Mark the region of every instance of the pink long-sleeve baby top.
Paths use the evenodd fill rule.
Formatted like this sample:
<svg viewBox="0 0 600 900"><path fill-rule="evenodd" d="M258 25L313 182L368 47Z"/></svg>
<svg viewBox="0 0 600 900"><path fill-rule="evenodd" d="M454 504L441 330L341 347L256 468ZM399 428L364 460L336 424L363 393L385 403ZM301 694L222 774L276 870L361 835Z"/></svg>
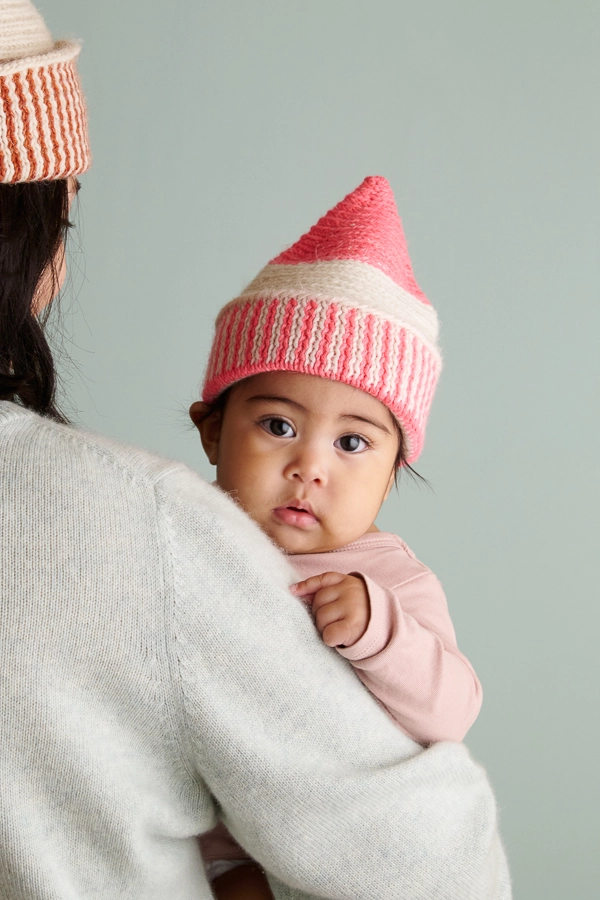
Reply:
<svg viewBox="0 0 600 900"><path fill-rule="evenodd" d="M479 713L482 699L481 685L470 663L458 648L444 592L437 578L412 552L398 536L385 532L371 532L340 549L324 553L297 555L290 558L301 579L328 571L361 576L367 586L370 603L370 620L365 634L351 646L336 648L350 662L367 688L379 701L398 726L417 741L425 745L443 740L461 742Z"/></svg>

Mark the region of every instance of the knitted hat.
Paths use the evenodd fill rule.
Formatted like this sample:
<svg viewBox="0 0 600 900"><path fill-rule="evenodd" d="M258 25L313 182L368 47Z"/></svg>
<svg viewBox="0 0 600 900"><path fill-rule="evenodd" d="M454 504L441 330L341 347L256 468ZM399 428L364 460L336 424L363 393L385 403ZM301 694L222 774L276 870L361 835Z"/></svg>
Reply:
<svg viewBox="0 0 600 900"><path fill-rule="evenodd" d="M401 223L390 186L383 177L367 177L362 184L325 215L298 242L271 261L238 297L220 311L204 384L203 399L209 403L232 384L251 375L273 371L300 372L340 381L365 391L384 403L398 420L406 440L408 463L416 461L423 445L426 422L441 367L441 356L437 345L438 323L435 311L415 281Z"/></svg>
<svg viewBox="0 0 600 900"><path fill-rule="evenodd" d="M61 179L87 171L91 162L87 133L85 103L74 64L81 48L78 43L67 41L54 42L41 17L29 0L0 0L0 183L9 183Z"/></svg>

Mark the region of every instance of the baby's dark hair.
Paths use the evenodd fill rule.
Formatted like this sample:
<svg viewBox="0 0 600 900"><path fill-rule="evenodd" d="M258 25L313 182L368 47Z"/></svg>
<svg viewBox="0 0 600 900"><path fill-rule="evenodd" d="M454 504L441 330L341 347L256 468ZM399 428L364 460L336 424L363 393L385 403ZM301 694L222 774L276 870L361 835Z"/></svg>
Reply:
<svg viewBox="0 0 600 900"><path fill-rule="evenodd" d="M414 480L418 480L425 484L428 484L427 480L422 476L407 462L406 451L406 442L404 434L400 425L394 416L392 417L398 440L398 448L394 464L396 488L398 486L400 474L402 470L407 471ZM201 418L201 422L216 412L224 413L232 389L236 385L232 385L217 396L213 402L207 405L207 409Z"/></svg>
<svg viewBox="0 0 600 900"><path fill-rule="evenodd" d="M410 477L414 480L418 480L425 484L428 484L427 480L422 476L407 462L406 453L406 443L404 434L400 425L394 416L392 417L398 440L398 449L395 461L395 484L397 488L399 481L401 471L405 471L409 473Z"/></svg>

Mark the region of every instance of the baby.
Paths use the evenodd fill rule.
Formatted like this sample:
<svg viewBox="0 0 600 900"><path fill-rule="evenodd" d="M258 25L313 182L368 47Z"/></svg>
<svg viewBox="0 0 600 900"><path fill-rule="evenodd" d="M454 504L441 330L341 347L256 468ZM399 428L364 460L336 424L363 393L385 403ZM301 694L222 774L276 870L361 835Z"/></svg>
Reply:
<svg viewBox="0 0 600 900"><path fill-rule="evenodd" d="M210 462L216 466L218 486L231 495L287 555L299 576L291 591L309 606L322 641L348 660L361 680L401 730L423 745L442 740L461 741L477 716L481 705L481 686L468 660L459 651L441 584L397 536L379 531L373 523L401 468L415 461L422 447L426 421L441 365L435 311L415 282L392 192L384 178L370 177L325 216L295 245L268 264L247 289L220 312L201 402L189 409ZM215 896L221 900L255 900L272 897L265 875L221 825L201 838L202 852Z"/></svg>

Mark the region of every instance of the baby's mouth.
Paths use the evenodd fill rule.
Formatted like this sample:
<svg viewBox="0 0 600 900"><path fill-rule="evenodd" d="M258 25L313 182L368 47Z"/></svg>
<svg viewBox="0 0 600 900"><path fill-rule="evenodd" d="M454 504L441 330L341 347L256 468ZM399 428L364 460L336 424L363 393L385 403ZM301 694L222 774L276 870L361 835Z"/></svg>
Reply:
<svg viewBox="0 0 600 900"><path fill-rule="evenodd" d="M319 522L308 503L297 501L293 501L288 504L275 508L273 512L277 520L283 524L304 529L314 528Z"/></svg>

